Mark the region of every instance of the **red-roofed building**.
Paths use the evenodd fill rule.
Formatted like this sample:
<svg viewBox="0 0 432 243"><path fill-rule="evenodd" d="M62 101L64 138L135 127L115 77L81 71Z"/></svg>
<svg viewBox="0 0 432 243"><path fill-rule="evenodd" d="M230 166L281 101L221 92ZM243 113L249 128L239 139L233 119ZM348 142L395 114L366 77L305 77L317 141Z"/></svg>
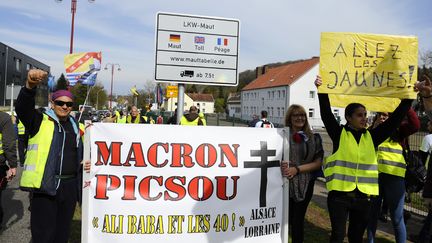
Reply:
<svg viewBox="0 0 432 243"><path fill-rule="evenodd" d="M213 113L214 113L214 105L215 101L212 94L207 94L191 93L187 93L187 97L188 96L192 99L193 103L200 111L201 112L206 114Z"/></svg>
<svg viewBox="0 0 432 243"><path fill-rule="evenodd" d="M196 106L200 111L201 112L206 114L213 113L214 113L214 105L215 101L212 94L207 94L189 93L185 93L184 100L183 108L184 112L187 112L192 105ZM173 97L175 98L170 98L165 101L164 104L164 108L166 111L170 111L172 112L176 109L177 105L177 97Z"/></svg>
<svg viewBox="0 0 432 243"><path fill-rule="evenodd" d="M227 99L227 103L228 115L231 117L241 118L241 93L230 93Z"/></svg>
<svg viewBox="0 0 432 243"><path fill-rule="evenodd" d="M298 104L303 106L308 114L309 123L313 127L324 127L320 117L318 97L317 96L317 90L314 84L314 81L319 72L319 57L313 57L313 58L292 63L272 68L265 66L256 68L257 78L242 89L241 94L241 118L244 120L251 120L253 115L259 115L262 110L266 110L270 121L276 124L283 125L285 113L291 104ZM335 114L343 117L344 109L338 108L332 108Z"/></svg>

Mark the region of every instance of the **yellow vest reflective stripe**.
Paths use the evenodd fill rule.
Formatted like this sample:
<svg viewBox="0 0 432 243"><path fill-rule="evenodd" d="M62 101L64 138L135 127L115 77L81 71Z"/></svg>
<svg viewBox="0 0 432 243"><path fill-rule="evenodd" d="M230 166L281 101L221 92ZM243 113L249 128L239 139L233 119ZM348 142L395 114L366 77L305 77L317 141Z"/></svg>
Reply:
<svg viewBox="0 0 432 243"><path fill-rule="evenodd" d="M45 169L45 166L47 162L52 140L53 139L54 129L55 122L49 119L49 117L44 113L41 125L37 134L29 139L28 144L25 163L24 170L20 182L20 186L26 188L40 188L44 173Z"/></svg>
<svg viewBox="0 0 432 243"><path fill-rule="evenodd" d="M22 122L20 120L17 125L18 129L18 135L24 135L25 133L25 128Z"/></svg>
<svg viewBox="0 0 432 243"><path fill-rule="evenodd" d="M128 114L126 122L128 123L132 123L131 120L132 122L132 117L133 116L129 115ZM139 116L137 116L133 123L137 124L140 123L140 119Z"/></svg>
<svg viewBox="0 0 432 243"><path fill-rule="evenodd" d="M198 116L195 120L191 121L188 121L185 116L183 116L180 121L180 125L182 125L197 126L198 124L198 122L200 118Z"/></svg>
<svg viewBox="0 0 432 243"><path fill-rule="evenodd" d="M117 123L126 123L127 119L126 116L121 117L123 118L118 118Z"/></svg>
<svg viewBox="0 0 432 243"><path fill-rule="evenodd" d="M397 176L401 177L405 177L406 163L403 154L403 148L398 142L390 140L389 138L379 145L377 154L378 162L378 168L379 172Z"/></svg>
<svg viewBox="0 0 432 243"><path fill-rule="evenodd" d="M338 191L352 191L357 188L362 192L369 195L378 195L378 167L376 154L373 141L369 131L366 131L361 137L358 144L351 132L347 132L344 127L341 133L338 150L326 159L324 166L324 174L326 178L326 186L329 191L335 190Z"/></svg>
<svg viewBox="0 0 432 243"><path fill-rule="evenodd" d="M0 133L0 154L3 154L4 153L2 145L2 133Z"/></svg>

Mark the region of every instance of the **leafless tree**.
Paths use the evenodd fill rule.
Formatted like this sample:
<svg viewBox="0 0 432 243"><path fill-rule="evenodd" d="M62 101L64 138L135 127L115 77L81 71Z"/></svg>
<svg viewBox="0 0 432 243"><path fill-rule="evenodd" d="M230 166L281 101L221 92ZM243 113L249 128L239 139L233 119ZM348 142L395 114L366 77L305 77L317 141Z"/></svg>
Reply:
<svg viewBox="0 0 432 243"><path fill-rule="evenodd" d="M425 65L427 67L432 67L432 51L428 50L430 51L427 51L420 53L420 58L421 62L420 65Z"/></svg>

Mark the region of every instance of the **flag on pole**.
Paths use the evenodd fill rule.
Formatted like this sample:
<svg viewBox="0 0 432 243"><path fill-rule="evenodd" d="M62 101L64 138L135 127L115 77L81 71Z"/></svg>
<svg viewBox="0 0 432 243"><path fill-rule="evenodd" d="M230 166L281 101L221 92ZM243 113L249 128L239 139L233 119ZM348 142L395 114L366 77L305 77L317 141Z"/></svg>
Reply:
<svg viewBox="0 0 432 243"><path fill-rule="evenodd" d="M70 54L65 56L64 60L64 64L66 71L66 77L69 82L69 86L75 86L78 81L86 85L94 85L96 79L97 73L101 68L101 52L85 52L81 53L76 53Z"/></svg>
<svg viewBox="0 0 432 243"><path fill-rule="evenodd" d="M160 84L159 83L156 87L156 101L158 105L161 105L163 102L163 92Z"/></svg>
<svg viewBox="0 0 432 243"><path fill-rule="evenodd" d="M139 96L139 94L136 88L136 86L135 86L130 89L130 90L132 94L132 95L137 96Z"/></svg>

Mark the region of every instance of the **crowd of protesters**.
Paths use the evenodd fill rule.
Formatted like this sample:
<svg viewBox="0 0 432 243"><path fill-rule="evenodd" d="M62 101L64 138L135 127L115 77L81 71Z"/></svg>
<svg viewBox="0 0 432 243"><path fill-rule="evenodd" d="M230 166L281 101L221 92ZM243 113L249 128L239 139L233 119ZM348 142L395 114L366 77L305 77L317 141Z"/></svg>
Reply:
<svg viewBox="0 0 432 243"><path fill-rule="evenodd" d="M368 125L366 107L359 103L351 103L345 109L346 124L340 125L331 110L328 94L319 94L320 115L333 145L333 153L325 159L321 136L311 129L305 108L300 105L294 104L289 107L285 115L285 127L289 128L289 159L281 162L281 175L289 180L289 218L290 232L293 243L304 243L304 222L307 209L312 197L316 177L324 176L328 192L327 203L331 226L330 242L343 242L346 235L350 243L363 242L367 230L367 242L375 242L375 233L383 202L387 205L393 227L396 242L406 242L407 234L403 214L405 191L404 177L406 164L404 153L408 146L408 136L418 131L420 127L419 119L412 107L412 100L404 98L392 113L378 112L372 125ZM7 182L15 178L17 163L16 140L22 135L22 143L19 147L19 159L23 166L23 172L20 181L20 188L31 192L30 209L31 213L30 226L33 242L67 242L70 234L70 228L76 204L81 202L82 174L90 171L90 162L83 162L83 127L81 123L82 113L77 118L71 115L74 99L71 92L64 90L55 91L51 97L51 109L35 109L35 96L38 85L47 78L47 73L40 70L29 70L26 84L20 92L16 103L17 129L13 128L12 119L5 113L0 111L0 195ZM154 114L151 105L140 110L135 106L105 114L101 122L141 124L164 124L163 117ZM206 126L205 117L194 105L185 113L177 123L177 110L165 123L193 126ZM428 78L414 87L422 99L427 113L432 119L432 86ZM262 111L260 120L256 115L248 126L259 128L274 128L273 123L267 119L267 111ZM423 227L419 232L418 242L429 242L432 219L431 209ZM427 161L432 150L432 137L427 135L421 147L423 161ZM428 170L428 178L423 196L428 199L432 198L432 169ZM314 83L318 88L323 82L318 75ZM432 123L428 122L428 130L432 133ZM3 214L0 203L0 223ZM426 199L427 204L431 208L431 201Z"/></svg>

